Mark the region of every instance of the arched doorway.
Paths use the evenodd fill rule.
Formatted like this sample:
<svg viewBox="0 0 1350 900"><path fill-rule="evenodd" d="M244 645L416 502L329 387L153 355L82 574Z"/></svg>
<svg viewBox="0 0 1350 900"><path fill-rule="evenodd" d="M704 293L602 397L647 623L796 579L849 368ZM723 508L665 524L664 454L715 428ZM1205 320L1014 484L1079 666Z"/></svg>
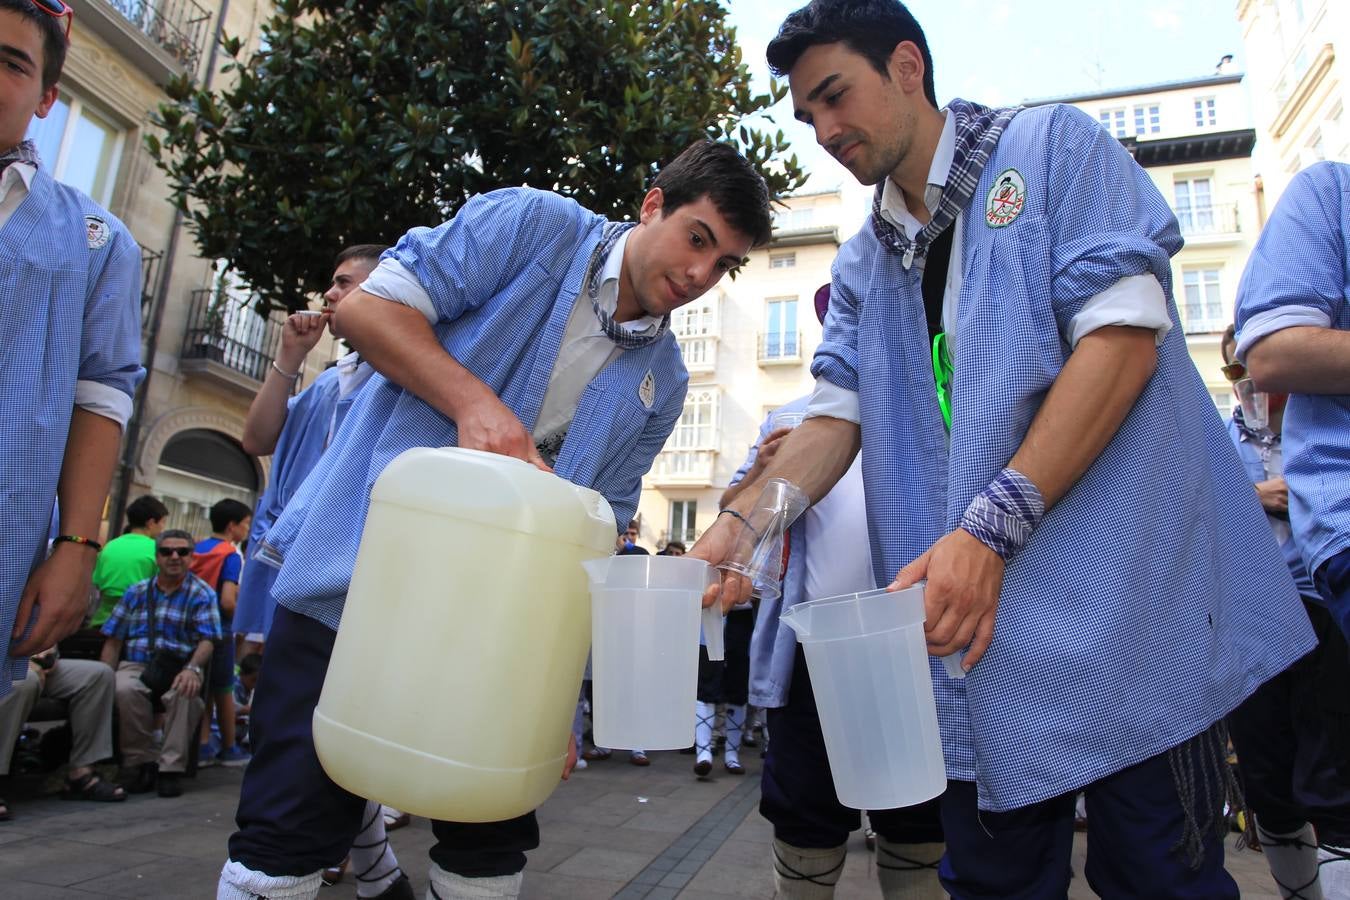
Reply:
<svg viewBox="0 0 1350 900"><path fill-rule="evenodd" d="M210 507L226 497L236 499L251 507L255 505L259 488L259 476L255 462L232 438L210 429L190 429L175 434L167 443L160 457L154 480L153 491L169 508L169 527L186 529L199 540L211 534L209 514Z"/></svg>

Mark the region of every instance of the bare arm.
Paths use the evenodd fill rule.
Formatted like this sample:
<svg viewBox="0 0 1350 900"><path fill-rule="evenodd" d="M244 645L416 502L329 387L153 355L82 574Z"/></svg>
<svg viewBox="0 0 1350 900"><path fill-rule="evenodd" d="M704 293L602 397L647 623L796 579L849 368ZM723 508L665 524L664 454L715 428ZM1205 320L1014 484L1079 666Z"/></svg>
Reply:
<svg viewBox="0 0 1350 900"><path fill-rule="evenodd" d="M262 386L251 405L244 426L241 442L246 453L262 456L273 452L288 415L288 402L297 380L290 378L269 367ZM300 374L306 357L321 337L328 321L329 313L320 316L290 315L283 326L281 344L275 363L276 367L288 373Z"/></svg>
<svg viewBox="0 0 1350 900"><path fill-rule="evenodd" d="M236 609L239 586L236 582L231 581L227 581L222 584L219 596L219 603L221 611L226 618L232 618Z"/></svg>
<svg viewBox="0 0 1350 900"><path fill-rule="evenodd" d="M1082 338L1061 372L1009 465L1029 478L1041 492L1047 510L1054 505L1089 468L1116 433L1156 368L1155 336L1152 330L1123 326L1103 327ZM957 527L899 572L891 589L901 589L927 578L925 597L927 642L930 654L946 656L970 645L963 664L968 669L976 664L992 641L1005 560L965 530Z"/></svg>
<svg viewBox="0 0 1350 900"><path fill-rule="evenodd" d="M382 375L411 392L458 425L459 446L517 457L548 471L529 434L514 413L499 400L494 391L445 351L426 319L417 310L356 289L343 301L336 313L340 333Z"/></svg>
<svg viewBox="0 0 1350 900"><path fill-rule="evenodd" d="M121 439L121 427L118 422L76 406L73 411L57 489L60 511L60 533L96 538ZM38 605L38 616L29 639L13 649L13 655L22 657L54 644L79 628L86 614L90 580L96 557L95 549L86 545L63 542L57 544L49 557L34 570L22 592L13 634L17 639L27 623L34 605Z"/></svg>
<svg viewBox="0 0 1350 900"><path fill-rule="evenodd" d="M1247 368L1259 389L1266 392L1320 394L1350 394L1350 331L1310 326L1295 326L1278 331L1258 340L1246 353Z"/></svg>
<svg viewBox="0 0 1350 900"><path fill-rule="evenodd" d="M193 665L199 668L205 666L212 656L214 648L213 642L209 639L203 639L198 643L184 668L179 671L173 680L171 689L183 696L194 697L200 693L202 686L202 678L195 672L188 669L186 665Z"/></svg>
<svg viewBox="0 0 1350 900"><path fill-rule="evenodd" d="M116 669L121 656L123 644L123 640L119 638L109 637L106 636L100 653L100 660L114 670Z"/></svg>
<svg viewBox="0 0 1350 900"><path fill-rule="evenodd" d="M788 428L779 428L768 434L759 446L753 464L741 480L727 487L719 500L719 509L724 509L742 492L751 484L755 483L781 447L783 439L792 431Z"/></svg>

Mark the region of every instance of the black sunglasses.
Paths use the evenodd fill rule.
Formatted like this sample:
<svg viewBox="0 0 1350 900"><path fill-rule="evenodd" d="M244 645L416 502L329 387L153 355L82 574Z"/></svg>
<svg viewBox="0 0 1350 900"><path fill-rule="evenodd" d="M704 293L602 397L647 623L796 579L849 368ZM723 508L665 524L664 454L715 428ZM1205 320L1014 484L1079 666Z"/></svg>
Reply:
<svg viewBox="0 0 1350 900"><path fill-rule="evenodd" d="M194 552L193 548L185 547L163 547L157 549L157 553L162 556L176 556L186 558Z"/></svg>
<svg viewBox="0 0 1350 900"><path fill-rule="evenodd" d="M61 0L32 0L33 5L43 12L58 19L65 18L65 36L68 42L73 19L73 9Z"/></svg>

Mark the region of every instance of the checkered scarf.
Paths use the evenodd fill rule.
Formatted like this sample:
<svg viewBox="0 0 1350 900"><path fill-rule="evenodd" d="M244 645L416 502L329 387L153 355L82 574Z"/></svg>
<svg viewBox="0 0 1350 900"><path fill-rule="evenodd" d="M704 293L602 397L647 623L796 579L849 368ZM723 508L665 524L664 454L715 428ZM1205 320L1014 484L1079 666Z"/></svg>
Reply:
<svg viewBox="0 0 1350 900"><path fill-rule="evenodd" d="M907 267L914 258L924 259L931 242L954 222L959 212L967 206L978 184L983 171L1008 123L1021 111L1021 107L994 109L954 98L948 107L955 118L955 147L952 165L937 208L928 224L922 228L912 241L899 229L880 215L884 181L875 190L871 220L874 233L881 244L893 252L905 255Z"/></svg>
<svg viewBox="0 0 1350 900"><path fill-rule="evenodd" d="M624 350L636 349L648 345L662 336L669 326L670 318L668 313L659 324L640 331L634 331L623 328L613 320L612 316L604 311L600 304L601 273L607 258L614 245L622 235L634 227L633 223L611 223L604 225L602 236L593 253L587 267L583 282L595 314L608 338Z"/></svg>
<svg viewBox="0 0 1350 900"><path fill-rule="evenodd" d="M19 162L32 164L35 168L41 164L35 143L30 140L24 140L14 147L0 154L0 174L12 163Z"/></svg>

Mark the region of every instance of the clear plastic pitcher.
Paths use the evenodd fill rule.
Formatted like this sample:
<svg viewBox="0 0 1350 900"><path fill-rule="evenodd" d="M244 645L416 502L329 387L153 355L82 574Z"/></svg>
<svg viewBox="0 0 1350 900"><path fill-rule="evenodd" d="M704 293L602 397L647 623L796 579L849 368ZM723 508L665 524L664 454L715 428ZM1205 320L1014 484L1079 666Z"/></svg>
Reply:
<svg viewBox="0 0 1350 900"><path fill-rule="evenodd" d="M593 735L596 746L627 749L680 749L693 744L702 592L708 584L711 570L704 561L687 557L616 556L583 564L591 578L592 620Z"/></svg>
<svg viewBox="0 0 1350 900"><path fill-rule="evenodd" d="M590 593L581 562L611 553L617 527L604 497L509 457L458 448L409 450L394 459L376 481L344 612L313 724L315 746L325 770L338 784L356 794L419 815L450 821L487 822L513 818L538 807L559 784L590 638Z"/></svg>
<svg viewBox="0 0 1350 900"><path fill-rule="evenodd" d="M804 602L782 613L781 621L793 629L803 646L839 803L855 809L890 809L918 804L942 794L947 784L924 632L924 585L892 593L880 590Z"/></svg>

